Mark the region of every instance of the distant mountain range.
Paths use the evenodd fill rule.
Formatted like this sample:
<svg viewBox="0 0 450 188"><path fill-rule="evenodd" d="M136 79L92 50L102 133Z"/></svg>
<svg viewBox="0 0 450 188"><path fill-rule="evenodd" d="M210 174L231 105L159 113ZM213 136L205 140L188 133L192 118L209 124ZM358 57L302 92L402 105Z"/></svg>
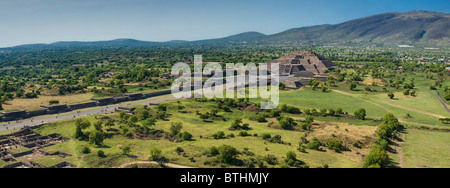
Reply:
<svg viewBox="0 0 450 188"><path fill-rule="evenodd" d="M199 45L203 46L208 45L237 45L244 44L248 45L257 44L283 44L288 45L292 44L301 45L330 46L389 47L400 45L409 45L427 47L450 47L450 14L426 11L411 11L413 12L399 13L395 12L376 15L333 25L322 25L292 29L273 35L266 35L256 32L248 32L223 38L197 41L148 42L131 39L119 39L110 41L88 42L60 42L49 44L38 44L24 45L12 47L18 49L80 48L87 47L146 47L188 45Z"/></svg>

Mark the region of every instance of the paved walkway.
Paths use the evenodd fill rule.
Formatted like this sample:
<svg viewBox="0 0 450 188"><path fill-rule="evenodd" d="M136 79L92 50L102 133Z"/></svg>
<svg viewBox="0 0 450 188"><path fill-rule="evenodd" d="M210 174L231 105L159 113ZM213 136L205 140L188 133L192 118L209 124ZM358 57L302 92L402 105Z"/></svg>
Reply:
<svg viewBox="0 0 450 188"><path fill-rule="evenodd" d="M152 103L158 103L176 99L169 95L159 97L147 99L145 100L128 102L112 105L107 106L90 108L79 111L73 111L66 113L53 115L49 115L39 116L28 119L17 121L11 122L7 122L0 126L0 132L11 130L15 130L20 129L26 127L31 127L41 125L47 123L55 122L65 120L72 119L80 117L95 115L110 114L115 113L116 108L129 106L136 105L148 105Z"/></svg>

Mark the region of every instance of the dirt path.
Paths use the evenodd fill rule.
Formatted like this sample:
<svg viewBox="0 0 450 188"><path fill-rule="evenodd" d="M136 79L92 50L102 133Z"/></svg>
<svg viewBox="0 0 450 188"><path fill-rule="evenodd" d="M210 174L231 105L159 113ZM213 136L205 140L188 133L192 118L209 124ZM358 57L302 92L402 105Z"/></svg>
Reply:
<svg viewBox="0 0 450 188"><path fill-rule="evenodd" d="M138 161L134 162L130 162L124 163L118 167L116 168L124 168L130 165L139 164L148 164L159 165L159 163L152 161ZM164 166L166 166L170 168L176 168L180 169L185 168L194 168L192 167L191 167L180 165L169 163L164 163Z"/></svg>

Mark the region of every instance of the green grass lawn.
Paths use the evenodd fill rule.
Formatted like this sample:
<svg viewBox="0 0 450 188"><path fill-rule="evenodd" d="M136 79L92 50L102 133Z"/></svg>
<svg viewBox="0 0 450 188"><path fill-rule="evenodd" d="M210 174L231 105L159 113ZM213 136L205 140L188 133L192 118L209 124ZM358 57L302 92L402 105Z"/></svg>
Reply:
<svg viewBox="0 0 450 188"><path fill-rule="evenodd" d="M420 130L408 129L406 135L405 142L403 146L404 158L404 163L403 167L408 168L437 168L450 167L450 133L440 132L424 131Z"/></svg>
<svg viewBox="0 0 450 188"><path fill-rule="evenodd" d="M361 108L366 108L369 118L379 118L384 116L388 112L384 109L369 103L366 101L361 99L355 98L342 94L334 92L322 92L319 90L314 91L309 88L305 89L297 90L282 91L280 94L280 103L299 107L303 109L308 108L314 108L318 110L323 109L327 109L334 108L332 109L342 108L346 112L352 114L356 111Z"/></svg>

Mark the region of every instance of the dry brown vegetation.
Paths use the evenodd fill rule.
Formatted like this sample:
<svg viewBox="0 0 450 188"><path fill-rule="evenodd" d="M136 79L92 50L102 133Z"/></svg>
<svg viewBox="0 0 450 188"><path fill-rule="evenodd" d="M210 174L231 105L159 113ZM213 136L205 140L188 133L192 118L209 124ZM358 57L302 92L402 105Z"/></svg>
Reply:
<svg viewBox="0 0 450 188"><path fill-rule="evenodd" d="M57 100L62 104L73 104L85 102L89 101L94 97L94 93L86 93L82 94L77 94L61 96L39 96L39 98L31 99L15 99L11 101L7 101L3 106L3 107L6 111L15 110L25 110L36 109L40 108L41 105L48 105L50 100Z"/></svg>

